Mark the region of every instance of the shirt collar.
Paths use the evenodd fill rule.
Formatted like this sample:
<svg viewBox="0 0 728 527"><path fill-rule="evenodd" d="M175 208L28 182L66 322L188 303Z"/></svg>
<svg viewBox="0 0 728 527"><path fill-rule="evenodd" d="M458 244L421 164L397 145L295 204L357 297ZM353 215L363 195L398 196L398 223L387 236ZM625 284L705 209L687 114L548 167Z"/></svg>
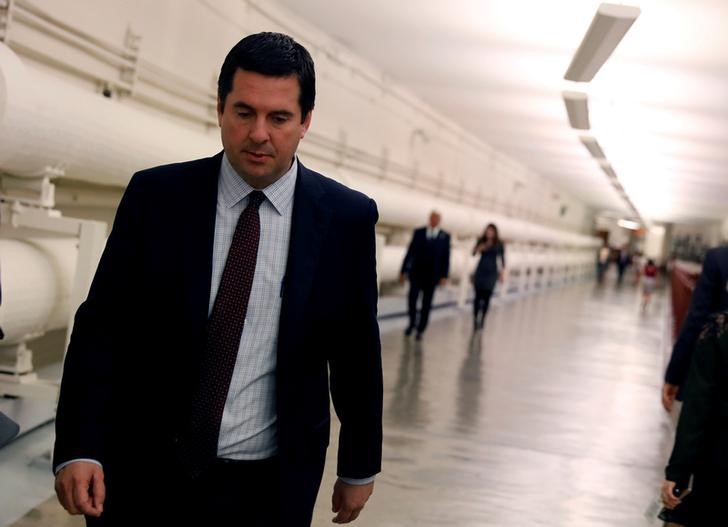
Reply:
<svg viewBox="0 0 728 527"><path fill-rule="evenodd" d="M243 178L238 175L225 154L221 163L220 176L220 183L221 197L225 206L231 208L245 198L256 189L247 183ZM294 156L293 162L289 170L280 178L269 186L265 187L262 191L278 213L282 215L291 203L293 198L298 167L297 157Z"/></svg>

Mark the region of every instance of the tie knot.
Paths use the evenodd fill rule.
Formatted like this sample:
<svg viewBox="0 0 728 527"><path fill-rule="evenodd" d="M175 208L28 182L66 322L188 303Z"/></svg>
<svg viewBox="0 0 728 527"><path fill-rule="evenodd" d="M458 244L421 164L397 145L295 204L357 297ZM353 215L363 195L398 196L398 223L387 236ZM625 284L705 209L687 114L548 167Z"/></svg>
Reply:
<svg viewBox="0 0 728 527"><path fill-rule="evenodd" d="M265 197L264 192L255 190L249 194L249 199L247 208L258 209L262 202L264 201Z"/></svg>

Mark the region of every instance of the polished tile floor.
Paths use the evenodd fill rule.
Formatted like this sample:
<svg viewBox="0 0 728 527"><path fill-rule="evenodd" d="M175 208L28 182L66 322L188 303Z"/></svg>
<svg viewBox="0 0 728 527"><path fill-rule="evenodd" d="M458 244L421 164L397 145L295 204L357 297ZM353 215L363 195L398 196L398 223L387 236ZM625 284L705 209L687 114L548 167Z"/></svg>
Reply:
<svg viewBox="0 0 728 527"><path fill-rule="evenodd" d="M468 311L435 318L420 344L401 335L403 321L383 329L383 354L385 377L385 437L383 472L376 483L375 494L357 524L370 527L429 526L487 526L630 527L652 525L644 516L645 509L655 497L670 436L670 422L659 403L665 344L666 304L662 296L645 315L640 313L638 293L633 287L596 289L591 284L546 292L495 307L489 315L483 332L474 335ZM333 479L329 470L317 506L315 526L326 526L331 516L326 507ZM329 468L333 467L335 449L330 449Z"/></svg>
<svg viewBox="0 0 728 527"><path fill-rule="evenodd" d="M661 294L646 314L640 313L638 291L628 285L620 290L609 284L602 288L586 284L548 291L493 307L483 331L473 334L470 312L448 309L436 313L422 343L402 337L403 320L387 320L382 325L383 355L385 378L384 420L385 434L383 471L377 481L374 495L356 525L372 527L451 526L488 526L629 527L653 525L643 514L656 493L671 438L670 421L660 407L659 396L666 344L667 303ZM336 443L335 430L326 473L315 515L314 526L331 525L330 494L334 479ZM51 526L70 525L51 501L33 511L15 526Z"/></svg>

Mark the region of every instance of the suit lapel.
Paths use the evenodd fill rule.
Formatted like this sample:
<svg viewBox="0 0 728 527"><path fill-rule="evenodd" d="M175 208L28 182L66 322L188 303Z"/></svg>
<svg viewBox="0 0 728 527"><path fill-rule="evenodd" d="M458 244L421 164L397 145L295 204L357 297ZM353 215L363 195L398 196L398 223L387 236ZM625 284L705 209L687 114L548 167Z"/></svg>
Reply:
<svg viewBox="0 0 728 527"><path fill-rule="evenodd" d="M187 246L181 253L186 254L186 261L183 289L185 291L190 334L194 340L203 338L208 316L212 269L212 261L217 204L218 182L222 152L205 162L198 177L192 179L201 186L191 189L195 194L184 225L186 226L182 242Z"/></svg>
<svg viewBox="0 0 728 527"><path fill-rule="evenodd" d="M331 218L331 210L324 203L323 197L325 192L320 182L314 174L303 166L300 161L294 197L291 232L285 280L284 285L279 337L281 343L293 338L306 307L318 265L323 242L328 231Z"/></svg>

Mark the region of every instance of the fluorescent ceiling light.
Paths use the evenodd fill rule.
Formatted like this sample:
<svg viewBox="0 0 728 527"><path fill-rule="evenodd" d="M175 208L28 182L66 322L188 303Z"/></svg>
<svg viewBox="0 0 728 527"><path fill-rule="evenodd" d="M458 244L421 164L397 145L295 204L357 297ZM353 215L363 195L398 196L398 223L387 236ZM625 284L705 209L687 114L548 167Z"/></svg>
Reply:
<svg viewBox="0 0 728 527"><path fill-rule="evenodd" d="M605 160L601 160L600 163L600 167L602 170L610 179L617 180L617 175L613 168L609 162Z"/></svg>
<svg viewBox="0 0 728 527"><path fill-rule="evenodd" d="M590 130L588 103L588 97L586 93L570 91L563 91L562 94L566 108L570 124L572 128L583 130Z"/></svg>
<svg viewBox="0 0 728 527"><path fill-rule="evenodd" d="M639 7L602 3L597 10L592 22L571 62L564 77L567 80L582 82L590 82L612 53L641 12Z"/></svg>
<svg viewBox="0 0 728 527"><path fill-rule="evenodd" d="M640 223L631 220L621 219L618 221L618 225L621 227L632 230L636 230L640 227Z"/></svg>
<svg viewBox="0 0 728 527"><path fill-rule="evenodd" d="M606 158L604 153L598 142L595 138L587 136L580 136L579 138L582 143L590 153L595 159L602 160Z"/></svg>

